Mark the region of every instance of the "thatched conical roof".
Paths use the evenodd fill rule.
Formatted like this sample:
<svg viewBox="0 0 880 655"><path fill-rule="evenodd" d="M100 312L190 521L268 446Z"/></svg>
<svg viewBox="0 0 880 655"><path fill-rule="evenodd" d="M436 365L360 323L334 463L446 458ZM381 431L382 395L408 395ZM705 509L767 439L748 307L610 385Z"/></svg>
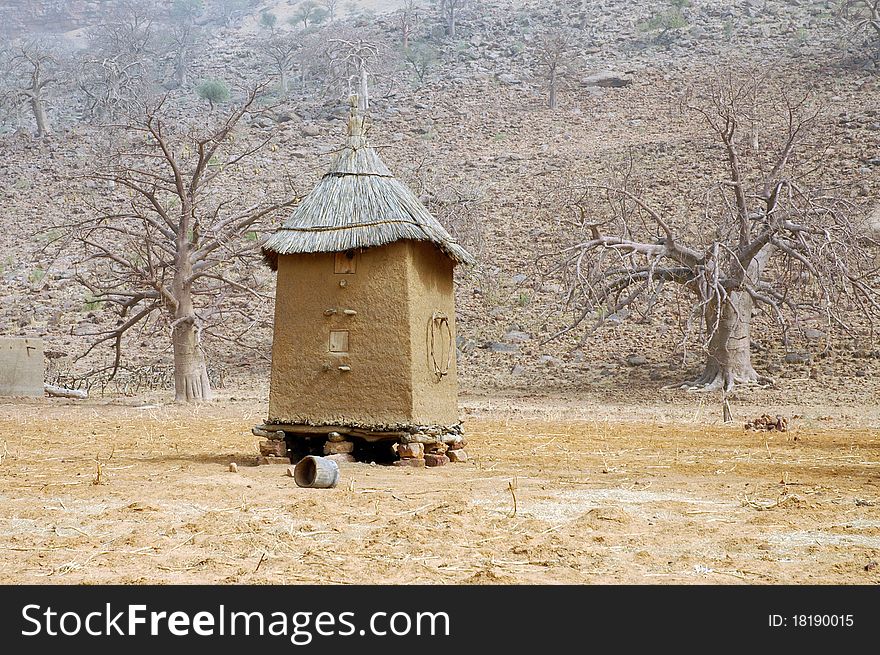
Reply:
<svg viewBox="0 0 880 655"><path fill-rule="evenodd" d="M345 147L338 153L327 172L315 187L297 206L281 227L264 242L262 249L267 261L274 270L278 255L301 253L334 252L378 246L401 240L429 241L457 263L474 264L474 258L455 241L408 188L394 177L376 152L367 142L364 132L364 117L359 115L353 102Z"/></svg>

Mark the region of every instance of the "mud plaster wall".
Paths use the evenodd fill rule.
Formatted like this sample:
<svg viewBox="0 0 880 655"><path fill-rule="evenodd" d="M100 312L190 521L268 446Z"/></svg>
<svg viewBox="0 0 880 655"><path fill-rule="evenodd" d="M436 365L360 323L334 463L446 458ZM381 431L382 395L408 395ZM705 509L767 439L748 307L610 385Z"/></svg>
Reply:
<svg viewBox="0 0 880 655"><path fill-rule="evenodd" d="M288 255L279 257L270 395L269 421L281 423L384 425L410 423L412 411L411 352L407 275L410 266L407 243L400 242L358 252L355 274L335 274L335 254ZM349 349L347 354L329 353L330 330L349 330ZM356 316L345 316L343 309L356 310ZM331 317L323 315L326 309L337 309ZM352 367L347 373L337 369L343 365ZM345 288L338 286L341 280L347 281Z"/></svg>
<svg viewBox="0 0 880 655"><path fill-rule="evenodd" d="M456 365L455 360L455 312L453 278L453 262L430 243L408 242L410 253L409 297L410 307L410 333L412 354L413 421L417 424L428 425L437 424L448 425L458 422ZM439 378L434 372L431 355L430 334L432 318L437 312L448 316L449 332L439 324L434 327L434 351L437 362L443 369L449 360L448 374Z"/></svg>
<svg viewBox="0 0 880 655"><path fill-rule="evenodd" d="M0 396L31 396L42 397L44 393L44 351L42 339L12 338L0 338Z"/></svg>
<svg viewBox="0 0 880 655"><path fill-rule="evenodd" d="M399 242L357 253L354 274L334 274L334 253L279 256L269 415L269 422L379 426L451 424L457 422L457 389L454 359L454 302L451 261L430 244ZM449 315L452 338L435 332L435 347L443 347L438 359L444 366L447 349L451 346L453 357L448 374L437 381L429 361L429 332L431 317L436 311ZM330 331L347 330L349 345L347 354L330 353ZM355 316L344 315L344 309L356 310ZM330 316L323 315L328 308L337 310ZM350 366L351 371L339 371L338 366ZM339 280L345 280L347 286L339 287Z"/></svg>

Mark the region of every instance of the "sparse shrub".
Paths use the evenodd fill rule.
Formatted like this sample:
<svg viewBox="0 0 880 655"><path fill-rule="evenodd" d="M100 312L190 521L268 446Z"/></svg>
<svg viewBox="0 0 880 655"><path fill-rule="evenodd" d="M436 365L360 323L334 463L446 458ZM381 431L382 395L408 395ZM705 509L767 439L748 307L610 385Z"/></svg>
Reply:
<svg viewBox="0 0 880 655"><path fill-rule="evenodd" d="M690 6L690 0L668 0L668 8L655 14L650 18L638 25L639 29L652 35L652 39L656 43L668 42L672 36L687 27L689 23L683 12L684 8Z"/></svg>
<svg viewBox="0 0 880 655"><path fill-rule="evenodd" d="M28 280L31 285L39 284L45 276L46 272L42 267L37 267L28 274Z"/></svg>
<svg viewBox="0 0 880 655"><path fill-rule="evenodd" d="M211 110L213 110L215 104L219 104L228 100L231 94L228 86L223 80L204 80L197 88L197 95L203 99L208 101Z"/></svg>
<svg viewBox="0 0 880 655"><path fill-rule="evenodd" d="M312 0L306 0L298 5L297 9L289 21L292 25L301 24L305 28L313 24L318 24L326 20L329 15L328 11L320 7L317 3Z"/></svg>
<svg viewBox="0 0 880 655"><path fill-rule="evenodd" d="M809 39L809 33L805 27L800 27L796 32L790 44L790 49L795 51L800 48L804 46L808 43Z"/></svg>
<svg viewBox="0 0 880 655"><path fill-rule="evenodd" d="M269 11L263 11L260 15L260 26L273 30L277 22L277 16Z"/></svg>
<svg viewBox="0 0 880 655"><path fill-rule="evenodd" d="M36 240L40 242L47 243L55 241L61 236L60 230L55 229L51 229L44 232L38 233L36 236Z"/></svg>
<svg viewBox="0 0 880 655"><path fill-rule="evenodd" d="M417 42L408 47L403 50L404 58L408 65L415 74L420 84L424 84L428 74L432 68L436 65L438 58L438 53L436 49L430 45L424 42Z"/></svg>
<svg viewBox="0 0 880 655"><path fill-rule="evenodd" d="M732 18L727 18L723 23L723 31L724 39L728 42L732 41L735 31L735 26L734 22Z"/></svg>
<svg viewBox="0 0 880 655"><path fill-rule="evenodd" d="M86 293L84 297L83 310L81 311L93 311L99 309L103 306L103 302L95 297L90 293Z"/></svg>

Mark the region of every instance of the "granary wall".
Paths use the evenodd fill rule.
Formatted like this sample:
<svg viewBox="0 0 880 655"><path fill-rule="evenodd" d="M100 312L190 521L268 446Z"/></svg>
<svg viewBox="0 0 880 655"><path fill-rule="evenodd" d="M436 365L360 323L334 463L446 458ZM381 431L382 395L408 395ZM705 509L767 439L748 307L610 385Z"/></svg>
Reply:
<svg viewBox="0 0 880 655"><path fill-rule="evenodd" d="M27 396L42 397L44 393L44 373L45 369L43 340L38 338L0 338L0 396Z"/></svg>
<svg viewBox="0 0 880 655"><path fill-rule="evenodd" d="M458 422L455 331L455 312L453 278L453 262L429 242L408 242L409 257L408 291L412 358L413 422L420 425L450 425Z"/></svg>
<svg viewBox="0 0 880 655"><path fill-rule="evenodd" d="M410 424L412 413L411 343L409 323L408 275L412 266L406 241L357 252L353 260L354 273L335 273L349 264L332 253L279 255L269 415L269 422L322 425L342 424L375 427Z"/></svg>

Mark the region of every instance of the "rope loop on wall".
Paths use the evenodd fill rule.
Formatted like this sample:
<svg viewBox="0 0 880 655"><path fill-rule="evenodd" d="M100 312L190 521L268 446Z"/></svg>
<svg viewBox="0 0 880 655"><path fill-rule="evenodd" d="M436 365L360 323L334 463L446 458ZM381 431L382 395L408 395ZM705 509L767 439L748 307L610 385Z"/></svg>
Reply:
<svg viewBox="0 0 880 655"><path fill-rule="evenodd" d="M438 382L449 373L452 360L452 352L453 344L451 328L447 314L440 312L433 312L430 323L430 338L429 351L433 373L436 377ZM440 346L439 350L441 362L444 344L446 351L446 361L441 365L437 358L437 346Z"/></svg>

